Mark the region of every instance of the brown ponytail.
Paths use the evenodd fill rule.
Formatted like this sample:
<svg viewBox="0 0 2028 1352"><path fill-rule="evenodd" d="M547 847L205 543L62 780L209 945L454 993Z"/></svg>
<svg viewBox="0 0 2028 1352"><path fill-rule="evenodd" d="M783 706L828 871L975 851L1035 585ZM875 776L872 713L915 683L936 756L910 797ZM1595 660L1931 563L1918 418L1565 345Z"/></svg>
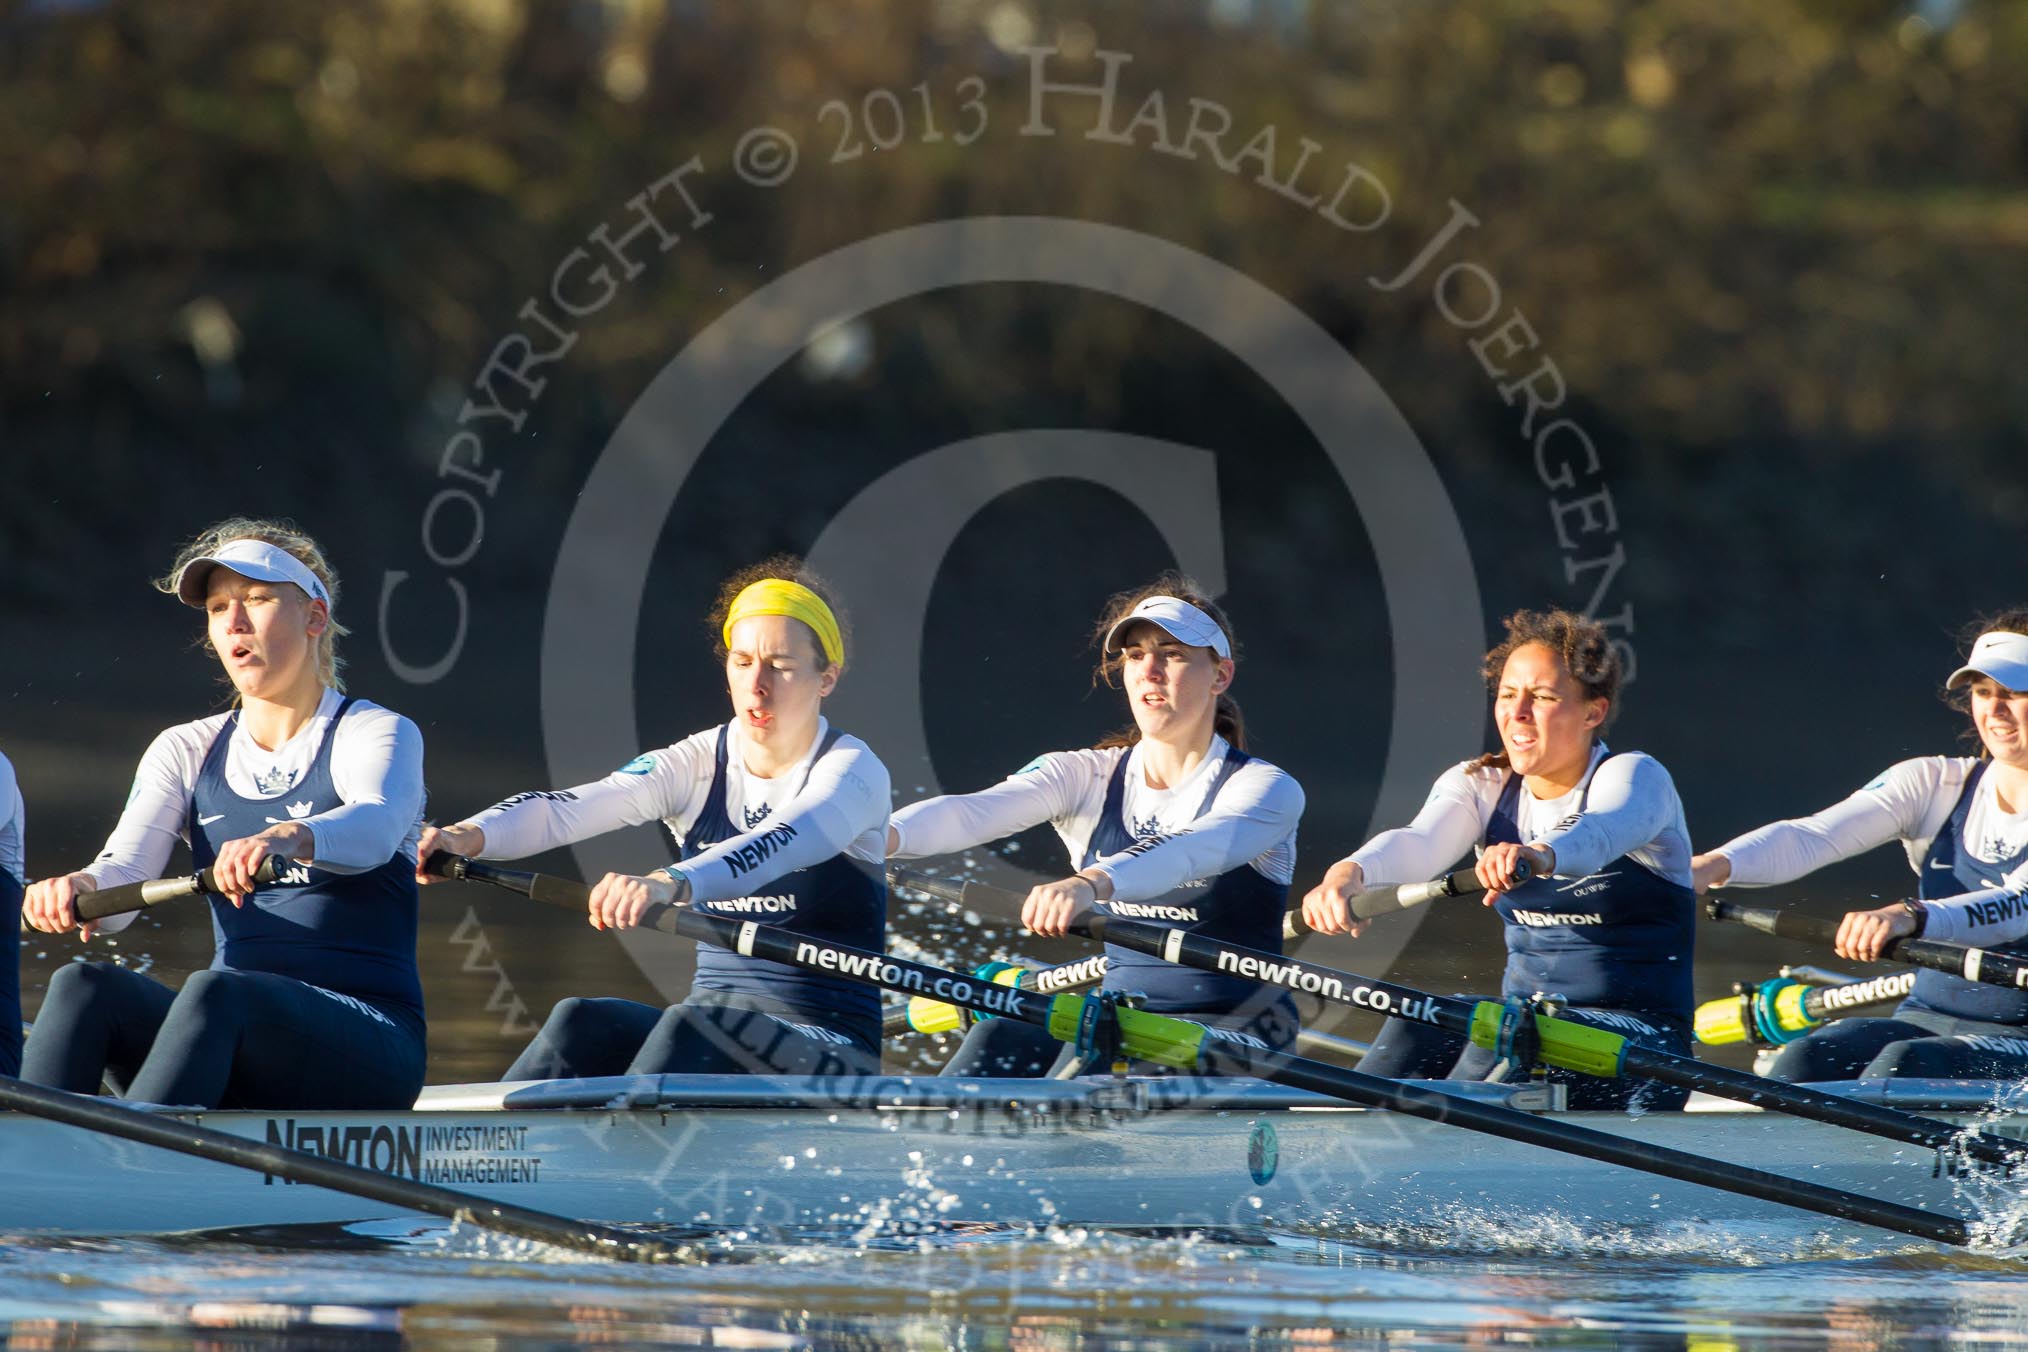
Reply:
<svg viewBox="0 0 2028 1352"><path fill-rule="evenodd" d="M1100 650L1100 660L1093 673L1093 685L1116 690L1123 659L1120 654L1105 652L1105 638L1115 624L1151 596L1172 596L1198 608L1218 624L1232 650L1236 662L1240 650L1229 619L1194 580L1179 571L1166 571L1143 587L1117 593L1109 599L1092 633L1091 643ZM1217 696L1214 714L1214 731L1236 749L1246 750L1244 715L1228 691ZM1138 726L1131 723L1102 738L1093 749L1107 749L1134 746L1142 737Z"/></svg>
<svg viewBox="0 0 2028 1352"><path fill-rule="evenodd" d="M1505 639L1485 654L1481 668L1489 693L1496 693L1507 661L1518 648L1537 643L1557 654L1565 670L1578 682L1587 700L1605 698L1608 707L1597 731L1600 736L1617 715L1623 675L1621 661L1604 626L1580 614L1558 609L1543 611L1520 610L1504 618ZM1475 767L1506 767L1509 761L1504 749L1483 755L1471 764Z"/></svg>

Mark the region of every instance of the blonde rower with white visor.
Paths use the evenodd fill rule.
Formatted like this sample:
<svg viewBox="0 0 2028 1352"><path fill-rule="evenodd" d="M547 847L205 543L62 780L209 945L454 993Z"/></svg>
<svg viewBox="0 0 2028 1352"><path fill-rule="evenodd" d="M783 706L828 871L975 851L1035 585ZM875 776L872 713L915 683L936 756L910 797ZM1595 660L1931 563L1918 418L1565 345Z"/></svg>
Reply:
<svg viewBox="0 0 2028 1352"><path fill-rule="evenodd" d="M1979 755L1918 757L1893 764L1857 793L1809 817L1773 823L1741 836L1694 860L1697 887L1754 887L1785 883L1889 842L1900 842L1918 879L1916 898L1844 915L1836 942L1840 957L1875 961L1892 938L1916 936L2028 955L2028 786L2028 606L2001 613L1982 623L1965 660L1945 682L1945 698L1968 715ZM2028 994L1924 970L1893 1017L1839 1020L1782 1049L1770 1073L1788 1080L1834 1080L1896 1076L2013 1079L2028 1076Z"/></svg>
<svg viewBox="0 0 2028 1352"><path fill-rule="evenodd" d="M1246 752L1242 714L1229 693L1236 672L1232 630L1220 610L1186 577L1168 573L1147 587L1112 597L1093 635L1103 653L1095 679L1124 690L1134 724L1089 749L1049 752L989 789L916 803L894 814L887 836L890 858L954 854L1047 822L1055 828L1076 871L1030 890L1022 922L1041 936L1063 935L1073 916L1093 908L1126 918L1142 918L1258 949L1279 952L1304 794L1287 772ZM1110 947L1106 989L1144 992L1147 1008L1227 1028L1277 1050L1294 1042L1299 1022L1289 996L1251 981L1171 964L1138 952ZM1045 1074L1059 1058L1060 1046L1036 1029L997 1018L977 1023L943 1074Z"/></svg>
<svg viewBox="0 0 2028 1352"><path fill-rule="evenodd" d="M795 557L777 556L728 579L710 616L732 706L732 719L628 762L603 779L561 791L524 793L422 838L423 858L438 848L469 857L522 858L623 827L660 820L680 847L680 859L645 876L606 874L590 892L588 921L596 928L632 928L650 903L686 904L707 914L766 923L815 939L877 952L885 948L885 887L882 846L890 799L888 772L864 743L830 726L820 710L845 670L848 631L828 588ZM686 1001L665 1010L618 998L574 998L561 1001L505 1079L657 1073L859 1074L878 1070L880 1009L874 988L700 944L693 987Z"/></svg>
<svg viewBox="0 0 2028 1352"><path fill-rule="evenodd" d="M142 755L125 807L101 853L83 869L39 881L27 890L23 918L45 932L115 930L132 915L78 928L75 901L91 891L163 875L179 844L188 844L193 865L212 869L225 895L210 899L213 961L174 990L136 968L111 961L66 963L53 976L26 1049L22 1078L78 1093L95 1093L104 1078L129 1097L158 1103L275 1110L407 1108L424 1082L426 1025L416 955L418 908L413 872L424 801L422 737L410 719L343 691L337 576L316 541L285 522L236 518L215 525L185 546L157 587L204 614L208 646L232 689L233 709L163 730ZM272 883L258 883L257 869L269 857L287 866Z"/></svg>

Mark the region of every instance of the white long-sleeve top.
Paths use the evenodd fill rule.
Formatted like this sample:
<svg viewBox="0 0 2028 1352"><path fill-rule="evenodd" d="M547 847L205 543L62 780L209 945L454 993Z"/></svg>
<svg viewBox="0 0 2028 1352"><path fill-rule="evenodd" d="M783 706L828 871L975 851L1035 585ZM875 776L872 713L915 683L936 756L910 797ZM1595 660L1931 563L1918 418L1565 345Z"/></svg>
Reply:
<svg viewBox="0 0 2028 1352"><path fill-rule="evenodd" d="M887 769L861 740L845 734L819 757L829 724L821 717L812 743L799 762L769 778L761 778L745 769L743 731L733 723L728 741L726 810L732 822L747 829L667 869L688 879L693 900L711 902L747 896L790 873L842 854L879 866L883 863L890 785ZM485 832L484 858L517 859L621 828L661 820L680 842L705 806L714 773L719 728L713 726L662 749L643 754L602 779L567 789L518 794L468 819ZM726 859L759 840L760 864L737 872Z"/></svg>
<svg viewBox="0 0 2028 1352"><path fill-rule="evenodd" d="M1073 870L1083 861L1102 812L1109 780L1123 757L1128 758L1122 808L1124 824L1138 845L1095 862L1111 878L1114 900L1145 901L1247 864L1283 886L1293 880L1297 829L1305 801L1301 786L1281 768L1254 757L1237 769L1208 806L1204 801L1231 748L1216 734L1206 754L1181 782L1160 790L1148 785L1140 747L1049 752L999 783L975 793L932 798L901 809L889 822L899 839L893 858L912 858L953 853L1048 822L1065 845Z"/></svg>
<svg viewBox="0 0 2028 1352"><path fill-rule="evenodd" d="M1555 875L1563 878L1585 877L1624 855L1669 881L1690 887L1691 847L1680 798L1665 767L1639 751L1612 756L1601 742L1595 746L1586 781L1555 799L1539 799L1523 784L1517 795L1517 827L1522 843L1548 846L1555 851ZM1419 813L1407 826L1382 832L1348 857L1360 864L1367 886L1416 882L1437 877L1481 843L1511 771L1505 767L1463 762L1440 775Z"/></svg>
<svg viewBox="0 0 2028 1352"><path fill-rule="evenodd" d="M354 875L379 867L399 853L414 860L425 804L422 736L411 720L361 698L353 702L333 737L330 767L333 784L344 803L334 810L299 819L314 832L316 868ZM220 714L170 728L159 734L141 758L123 814L98 857L83 870L102 888L161 876L178 842L187 842L191 798L207 755L230 714ZM282 800L307 775L344 696L327 688L312 717L284 745L271 749L259 746L240 718L227 745L224 768L227 786L242 798ZM102 930L115 931L132 921L131 914L98 922Z"/></svg>
<svg viewBox="0 0 2028 1352"><path fill-rule="evenodd" d="M1827 865L1899 839L1912 869L1920 877L1935 837L1945 829L1976 759L1934 756L1901 761L1844 800L1810 816L1770 823L1727 842L1715 850L1732 864L1727 886L1755 887L1790 882ZM2006 942L2028 933L2028 861L2004 875L2003 885L1926 902L1925 938L1968 944ZM2028 850L2028 803L2012 813L2001 811L1991 773L1982 777L1969 806L1960 848L1981 862L1998 865Z"/></svg>
<svg viewBox="0 0 2028 1352"><path fill-rule="evenodd" d="M19 881L26 881L25 860L25 805L14 768L4 754L0 754L0 869L10 873Z"/></svg>

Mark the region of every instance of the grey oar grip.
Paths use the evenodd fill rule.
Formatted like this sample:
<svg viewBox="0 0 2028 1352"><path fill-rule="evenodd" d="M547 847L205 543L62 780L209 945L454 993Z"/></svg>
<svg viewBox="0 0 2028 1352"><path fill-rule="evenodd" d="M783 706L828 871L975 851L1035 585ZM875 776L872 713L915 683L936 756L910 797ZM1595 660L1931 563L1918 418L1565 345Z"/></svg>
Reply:
<svg viewBox="0 0 2028 1352"><path fill-rule="evenodd" d="M93 891L74 898L73 909L80 926L112 916L143 910L167 901L201 893L221 895L213 870L207 868L196 873L179 877L146 880ZM270 855L264 859L254 874L256 885L272 884L293 861ZM23 924L23 933L35 932Z"/></svg>

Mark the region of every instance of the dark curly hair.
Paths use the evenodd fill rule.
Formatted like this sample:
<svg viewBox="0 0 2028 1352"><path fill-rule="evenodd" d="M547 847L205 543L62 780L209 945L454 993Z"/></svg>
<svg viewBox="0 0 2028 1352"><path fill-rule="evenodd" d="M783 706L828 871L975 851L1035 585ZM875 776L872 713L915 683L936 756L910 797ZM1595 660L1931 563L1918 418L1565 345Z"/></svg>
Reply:
<svg viewBox="0 0 2028 1352"><path fill-rule="evenodd" d="M1481 668L1489 693L1496 693L1508 659L1520 648L1535 643L1555 653L1566 671L1578 682L1587 700L1604 698L1608 707L1597 731L1602 734L1618 714L1623 673L1621 660L1604 625L1579 614L1560 609L1541 611L1521 610L1504 617L1505 639L1485 654ZM1505 766L1509 762L1504 750L1481 756L1475 764L1482 766Z"/></svg>

